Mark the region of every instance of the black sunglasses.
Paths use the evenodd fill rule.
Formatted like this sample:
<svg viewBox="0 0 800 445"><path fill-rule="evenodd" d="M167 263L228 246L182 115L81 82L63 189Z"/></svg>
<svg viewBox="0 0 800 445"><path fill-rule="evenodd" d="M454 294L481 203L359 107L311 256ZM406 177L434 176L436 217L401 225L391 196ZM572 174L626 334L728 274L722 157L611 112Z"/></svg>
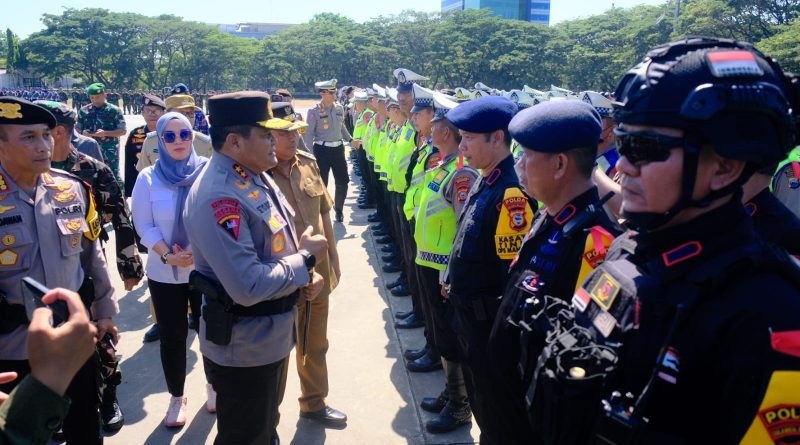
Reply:
<svg viewBox="0 0 800 445"><path fill-rule="evenodd" d="M661 162L665 161L670 157L671 149L683 147L686 139L663 135L651 132L626 132L620 129L614 129L614 133L616 146L620 156L624 156L628 161L635 165L653 162Z"/></svg>
<svg viewBox="0 0 800 445"><path fill-rule="evenodd" d="M174 143L176 140L176 133L172 131L165 131L162 137L165 143ZM179 134L181 141L191 141L193 137L192 131L187 129L182 129Z"/></svg>

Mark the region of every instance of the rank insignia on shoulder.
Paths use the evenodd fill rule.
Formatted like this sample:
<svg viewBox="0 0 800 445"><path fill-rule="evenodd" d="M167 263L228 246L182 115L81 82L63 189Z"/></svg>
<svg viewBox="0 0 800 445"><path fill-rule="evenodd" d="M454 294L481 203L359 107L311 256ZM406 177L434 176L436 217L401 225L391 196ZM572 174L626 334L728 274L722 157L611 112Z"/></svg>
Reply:
<svg viewBox="0 0 800 445"><path fill-rule="evenodd" d="M662 258L665 266L670 267L701 254L703 249L701 243L697 241L690 241L663 253Z"/></svg>
<svg viewBox="0 0 800 445"><path fill-rule="evenodd" d="M250 176L248 174L241 165L237 164L233 164L233 169L241 178L246 179Z"/></svg>

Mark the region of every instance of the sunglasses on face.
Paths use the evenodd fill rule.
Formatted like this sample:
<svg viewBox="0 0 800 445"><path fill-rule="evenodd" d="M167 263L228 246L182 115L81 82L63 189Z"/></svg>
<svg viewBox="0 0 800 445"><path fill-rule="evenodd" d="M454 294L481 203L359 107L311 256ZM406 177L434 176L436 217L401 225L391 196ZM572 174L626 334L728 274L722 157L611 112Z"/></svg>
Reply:
<svg viewBox="0 0 800 445"><path fill-rule="evenodd" d="M651 132L626 132L620 129L614 129L615 140L617 149L620 155L625 157L630 162L635 165L639 165L652 162L661 162L665 161L670 157L671 149L683 147L685 140L684 138L673 137Z"/></svg>
<svg viewBox="0 0 800 445"><path fill-rule="evenodd" d="M320 93L323 94L328 94L333 95L334 93L333 91L325 90L321 90Z"/></svg>
<svg viewBox="0 0 800 445"><path fill-rule="evenodd" d="M165 143L174 143L176 140L176 133L172 131L165 131L162 137ZM179 136L182 141L191 141L193 137L192 130L184 129L179 132Z"/></svg>

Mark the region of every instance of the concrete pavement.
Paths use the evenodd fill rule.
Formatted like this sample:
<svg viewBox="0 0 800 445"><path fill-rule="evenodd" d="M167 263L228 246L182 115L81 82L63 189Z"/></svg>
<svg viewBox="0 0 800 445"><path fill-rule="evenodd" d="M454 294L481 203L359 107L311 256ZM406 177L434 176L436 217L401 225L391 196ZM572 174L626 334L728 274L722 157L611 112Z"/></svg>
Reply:
<svg viewBox="0 0 800 445"><path fill-rule="evenodd" d="M345 209L345 222L334 224L342 269L341 283L331 296L328 335L330 343L328 358L330 389L328 404L345 412L349 418L347 427L340 430L323 428L315 422L299 418L298 406L299 386L294 360L290 360L289 376L278 431L283 443L301 445L330 444L414 444L467 444L476 442L479 428L474 424L445 435L430 435L424 431L424 422L433 416L419 409L419 403L423 397L437 395L443 387L442 371L423 374L410 373L405 369L402 350L423 346L422 330L398 331L393 327L394 312L410 309L410 297L392 297L385 288L385 283L396 280L397 275L380 272L379 250L368 230L367 211L357 209L355 201L357 185L351 182ZM186 395L188 399L188 423L182 429L166 429L162 423L169 399L161 368L158 343L142 344L142 338L149 326L148 291L145 283L126 294L114 265L114 248L108 248L107 254L122 313L115 319L121 331L119 352L122 356L123 383L119 388L119 399L126 418L126 425L117 433L106 438L108 445L212 444L216 434L215 417L205 411L205 381L197 336L190 332L187 366ZM126 116L129 130L144 123L140 116Z"/></svg>

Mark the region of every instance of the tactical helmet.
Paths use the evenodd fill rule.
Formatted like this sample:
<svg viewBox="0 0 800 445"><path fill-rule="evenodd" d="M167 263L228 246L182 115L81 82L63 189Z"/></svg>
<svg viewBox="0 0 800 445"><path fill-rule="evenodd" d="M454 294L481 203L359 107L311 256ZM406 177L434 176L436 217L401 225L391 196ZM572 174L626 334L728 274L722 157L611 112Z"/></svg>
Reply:
<svg viewBox="0 0 800 445"><path fill-rule="evenodd" d="M785 158L787 152L794 146L796 134L792 110L798 107L791 103L791 82L774 59L768 57L749 44L726 39L690 38L655 48L648 53L644 60L626 74L615 91L615 119L623 123L678 128L684 130L689 138L702 145L709 144L722 156L763 165Z"/></svg>

